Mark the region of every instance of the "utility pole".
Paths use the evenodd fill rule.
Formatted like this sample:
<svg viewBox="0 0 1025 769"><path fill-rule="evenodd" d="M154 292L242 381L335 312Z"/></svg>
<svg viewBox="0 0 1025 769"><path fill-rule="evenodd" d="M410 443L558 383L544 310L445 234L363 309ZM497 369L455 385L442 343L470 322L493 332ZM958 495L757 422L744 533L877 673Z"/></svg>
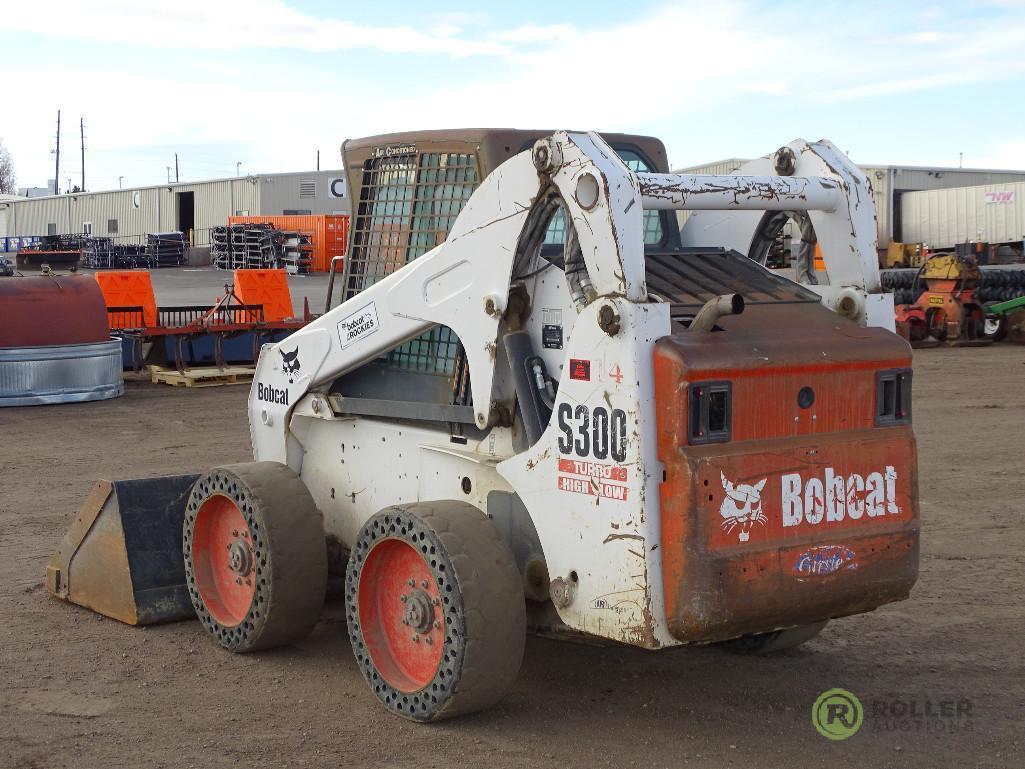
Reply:
<svg viewBox="0 0 1025 769"><path fill-rule="evenodd" d="M54 194L59 196L59 179L60 157L60 125L61 113L58 109L57 118L56 154L56 161L54 185Z"/></svg>
<svg viewBox="0 0 1025 769"><path fill-rule="evenodd" d="M963 168L963 152L959 152L959 168Z"/></svg>
<svg viewBox="0 0 1025 769"><path fill-rule="evenodd" d="M175 153L175 182L178 183L179 181L179 170L178 155L179 154Z"/></svg>
<svg viewBox="0 0 1025 769"><path fill-rule="evenodd" d="M81 191L85 193L85 182L84 161L85 155L84 148L84 116L80 118L81 153Z"/></svg>
<svg viewBox="0 0 1025 769"><path fill-rule="evenodd" d="M318 148L317 152L316 161L316 170L320 172L320 151Z"/></svg>

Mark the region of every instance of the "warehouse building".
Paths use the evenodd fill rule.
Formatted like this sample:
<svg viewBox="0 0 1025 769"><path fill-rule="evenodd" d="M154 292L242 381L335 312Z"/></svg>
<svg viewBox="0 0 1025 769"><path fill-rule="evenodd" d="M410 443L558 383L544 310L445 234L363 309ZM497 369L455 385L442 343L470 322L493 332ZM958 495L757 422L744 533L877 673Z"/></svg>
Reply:
<svg viewBox="0 0 1025 769"><path fill-rule="evenodd" d="M931 247L951 247L954 243L935 243L916 236L922 230L918 222L911 228L905 227L902 200L907 194L925 190L942 190L983 185L999 185L1016 182L1025 182L1025 171L882 165L861 165L872 185L877 214L878 234L878 247L884 251L892 240L900 242L928 242ZM733 158L677 170L676 173L707 174L728 174L734 172L747 160ZM945 208L943 216L965 216ZM918 217L920 212L916 208L914 216ZM970 240L980 240L974 234Z"/></svg>
<svg viewBox="0 0 1025 769"><path fill-rule="evenodd" d="M77 193L28 198L8 197L0 201L0 250L13 250L16 246L15 238L23 239L47 235L78 234L107 237L123 243L143 243L148 233L180 231L189 235L194 246L208 246L210 228L227 224L228 216L292 215L349 213L348 197L343 172L333 170L308 172L253 175L186 183L176 183L112 191Z"/></svg>

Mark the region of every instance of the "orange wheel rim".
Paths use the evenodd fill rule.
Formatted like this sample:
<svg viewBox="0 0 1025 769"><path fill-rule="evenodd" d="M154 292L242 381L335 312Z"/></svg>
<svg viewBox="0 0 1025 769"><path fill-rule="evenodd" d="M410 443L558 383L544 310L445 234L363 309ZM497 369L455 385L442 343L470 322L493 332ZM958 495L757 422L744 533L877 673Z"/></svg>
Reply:
<svg viewBox="0 0 1025 769"><path fill-rule="evenodd" d="M442 661L445 640L443 612L440 608L441 598L437 582L429 565L415 547L400 539L389 538L379 541L368 554L359 577L358 592L358 612L365 645L377 671L391 687L401 692L409 693L421 690L433 681Z"/></svg>
<svg viewBox="0 0 1025 769"><path fill-rule="evenodd" d="M221 494L214 494L202 504L196 514L192 543L191 556L196 586L205 607L214 620L226 628L241 624L249 612L256 589L255 574L255 552L250 529L244 516L231 499Z"/></svg>

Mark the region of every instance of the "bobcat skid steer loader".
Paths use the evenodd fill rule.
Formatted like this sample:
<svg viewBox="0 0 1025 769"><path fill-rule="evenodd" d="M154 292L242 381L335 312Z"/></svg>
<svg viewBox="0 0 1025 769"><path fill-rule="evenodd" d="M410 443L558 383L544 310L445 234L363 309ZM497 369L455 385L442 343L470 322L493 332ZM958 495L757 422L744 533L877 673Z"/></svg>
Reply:
<svg viewBox="0 0 1025 769"><path fill-rule="evenodd" d="M717 642L752 651L785 648L810 639L830 620L906 598L917 577L919 516L909 345L895 334L826 309L819 294L776 275L732 247L682 245L673 212L810 211L824 254L874 265L874 214L865 176L828 142L788 144L800 174L680 176L667 173L664 148L653 138L573 132L452 131L386 136L346 143L343 152L353 198L352 247L340 279L342 302L286 340L263 348L247 406L255 461L213 468L176 492L183 593L216 644L242 653L302 640L317 621L330 568L344 574L346 614L353 652L374 696L394 713L423 722L478 710L498 700L518 675L527 630L592 636L648 649ZM90 563L90 530L111 538L130 513L109 499L50 565L50 589L75 601L77 569ZM133 573L142 556L128 547L126 570Z"/></svg>

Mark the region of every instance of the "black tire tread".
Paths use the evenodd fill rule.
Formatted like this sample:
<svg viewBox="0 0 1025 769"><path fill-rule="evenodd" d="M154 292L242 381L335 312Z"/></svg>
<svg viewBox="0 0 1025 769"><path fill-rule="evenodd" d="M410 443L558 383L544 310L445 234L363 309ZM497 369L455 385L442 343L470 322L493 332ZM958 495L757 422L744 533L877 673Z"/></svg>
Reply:
<svg viewBox="0 0 1025 769"><path fill-rule="evenodd" d="M393 506L372 517L364 526L358 541L382 518L400 516L418 519L419 525L430 530L444 549L462 605L461 663L454 684L443 699L428 709L395 708L379 691L378 695L393 712L416 721L436 721L485 709L502 698L514 682L521 666L526 636L526 610L521 578L511 551L490 520L477 508L463 501L446 500ZM357 579L360 547L353 547L349 570L350 580ZM363 673L373 690L378 676L368 658ZM357 592L350 581L347 597L351 624L355 617L353 605ZM361 633L349 624L354 650L361 647Z"/></svg>
<svg viewBox="0 0 1025 769"><path fill-rule="evenodd" d="M252 608L248 619L251 625L241 638L226 639L217 633L217 622L207 628L221 645L234 652L243 653L273 648L297 642L308 636L317 622L323 605L327 582L327 562L323 518L306 486L290 467L276 462L247 462L216 467L199 479L193 491L194 496L201 481L218 473L224 473L240 482L248 495L265 544L265 599L258 618ZM193 604L201 601L193 590ZM202 605L196 605L197 614L201 614Z"/></svg>
<svg viewBox="0 0 1025 769"><path fill-rule="evenodd" d="M464 602L466 648L461 676L452 696L432 719L437 720L486 709L502 698L515 681L522 663L526 634L526 614L521 577L510 549L490 520L474 506L459 501L407 507L436 530L449 553Z"/></svg>

